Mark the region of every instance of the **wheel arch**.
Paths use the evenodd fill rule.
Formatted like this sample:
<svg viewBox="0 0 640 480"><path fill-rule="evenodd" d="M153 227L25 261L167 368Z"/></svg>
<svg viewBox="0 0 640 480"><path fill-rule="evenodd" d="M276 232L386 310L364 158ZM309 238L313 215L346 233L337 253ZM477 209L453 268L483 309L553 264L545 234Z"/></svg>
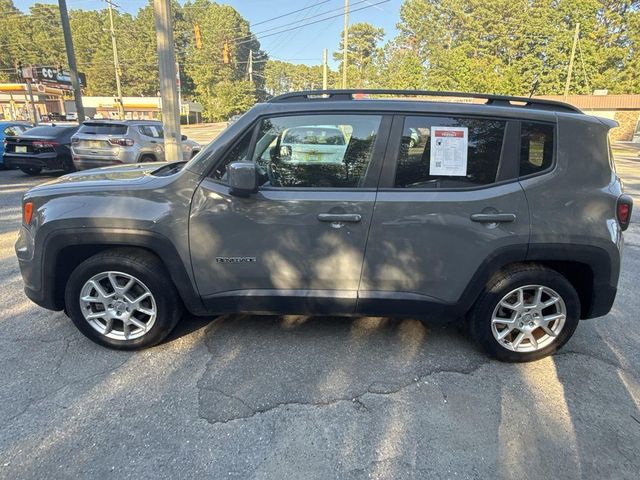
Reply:
<svg viewBox="0 0 640 480"><path fill-rule="evenodd" d="M555 270L566 278L578 293L581 307L580 319L585 319L606 315L611 308L616 294L620 260L617 249L608 249L603 247L587 245L545 244L543 245L515 246L502 249L484 261L475 273L458 302L461 314L469 313L493 276L520 264L537 264Z"/></svg>
<svg viewBox="0 0 640 480"><path fill-rule="evenodd" d="M100 231L72 231L64 230L50 234L45 241L43 250L42 285L44 290L46 303L58 311L64 307L64 290L70 274L83 261L98 253L111 249L127 247L141 250L155 255L166 268L187 310L196 315L206 313L197 290L174 245L165 237L153 232L122 230L108 230L100 229Z"/></svg>

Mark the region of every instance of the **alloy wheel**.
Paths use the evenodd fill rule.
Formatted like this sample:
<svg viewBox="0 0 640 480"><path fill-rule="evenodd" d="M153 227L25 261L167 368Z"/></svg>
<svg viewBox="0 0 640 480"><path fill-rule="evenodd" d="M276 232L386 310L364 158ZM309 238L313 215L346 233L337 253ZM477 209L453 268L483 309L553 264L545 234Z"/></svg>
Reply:
<svg viewBox="0 0 640 480"><path fill-rule="evenodd" d="M515 289L504 296L496 306L493 312L491 322L491 329L494 337L503 347L516 352L534 352L542 349L553 343L563 329L566 319L566 305L561 296L551 288L540 285L527 285Z"/></svg>
<svg viewBox="0 0 640 480"><path fill-rule="evenodd" d="M152 328L157 316L157 308L155 298L147 286L137 278L127 273L112 271L108 271L93 275L83 286L80 292L80 307L85 320L98 332L106 337L117 340L131 340L142 337Z"/></svg>

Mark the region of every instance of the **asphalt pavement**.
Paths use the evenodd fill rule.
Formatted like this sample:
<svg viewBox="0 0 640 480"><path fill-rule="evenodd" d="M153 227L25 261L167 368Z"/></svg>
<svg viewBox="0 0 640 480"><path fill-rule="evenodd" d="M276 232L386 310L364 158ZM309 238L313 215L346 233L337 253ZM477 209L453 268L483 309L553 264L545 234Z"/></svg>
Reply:
<svg viewBox="0 0 640 480"><path fill-rule="evenodd" d="M13 246L20 219L20 196L30 187L51 177L28 178L18 171L0 171L0 419L0 478L209 478L222 479L499 478L510 479L637 478L640 467L640 294L640 160L620 160L618 170L636 201L635 220L628 231L618 296L612 312L603 318L581 322L574 337L558 355L534 363L515 365L488 360L455 326L424 324L416 319L283 317L229 315L213 319L186 319L166 343L143 352L118 352L99 347L82 336L64 315L39 308L25 298Z"/></svg>

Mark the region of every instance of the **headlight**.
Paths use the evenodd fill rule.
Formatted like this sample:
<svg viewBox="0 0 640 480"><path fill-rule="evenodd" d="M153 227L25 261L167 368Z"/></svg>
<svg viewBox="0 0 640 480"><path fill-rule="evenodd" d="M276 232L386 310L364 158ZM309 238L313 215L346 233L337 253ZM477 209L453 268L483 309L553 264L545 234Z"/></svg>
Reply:
<svg viewBox="0 0 640 480"><path fill-rule="evenodd" d="M164 150L162 145L156 145L155 148L155 152L158 153L162 153L163 151Z"/></svg>
<svg viewBox="0 0 640 480"><path fill-rule="evenodd" d="M183 149L188 152L189 152L193 149L192 148L190 145L184 144L183 144Z"/></svg>

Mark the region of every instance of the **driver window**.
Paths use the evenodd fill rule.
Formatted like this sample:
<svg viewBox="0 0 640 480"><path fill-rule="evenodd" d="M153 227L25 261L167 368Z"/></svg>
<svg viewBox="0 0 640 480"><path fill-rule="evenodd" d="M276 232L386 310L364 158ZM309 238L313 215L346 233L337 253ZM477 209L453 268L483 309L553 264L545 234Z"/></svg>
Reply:
<svg viewBox="0 0 640 480"><path fill-rule="evenodd" d="M272 187L344 188L352 188L361 186L370 163L373 147L382 117L374 115L306 115L302 116L274 117L262 120L258 134L255 150L251 158L258 164L261 185Z"/></svg>

